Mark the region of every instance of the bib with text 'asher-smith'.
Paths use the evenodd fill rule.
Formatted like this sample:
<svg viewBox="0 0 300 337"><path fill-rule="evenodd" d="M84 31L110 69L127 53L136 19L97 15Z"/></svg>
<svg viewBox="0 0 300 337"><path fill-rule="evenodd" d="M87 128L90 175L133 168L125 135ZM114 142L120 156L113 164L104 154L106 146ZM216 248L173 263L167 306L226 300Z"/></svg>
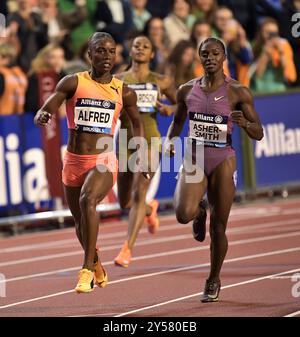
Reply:
<svg viewBox="0 0 300 337"><path fill-rule="evenodd" d="M226 77L222 85L218 87L215 91L209 92L204 91L201 86L201 78L194 79L190 84L192 87L187 97L186 102L189 120L189 138L193 139L207 147L213 147L222 148L231 145L231 134L233 129L233 125L231 115L231 105L228 96L228 86L231 79L230 77Z"/></svg>
<svg viewBox="0 0 300 337"><path fill-rule="evenodd" d="M189 112L189 137L198 141L202 143L206 146L219 147L225 147L227 144L227 135L228 129L227 127L228 117L219 115L199 113L197 112Z"/></svg>
<svg viewBox="0 0 300 337"><path fill-rule="evenodd" d="M74 117L75 129L80 131L89 132L111 134L112 123L115 111L116 104L114 102L107 100L92 99L84 98L78 98L75 104L74 113Z"/></svg>
<svg viewBox="0 0 300 337"><path fill-rule="evenodd" d="M135 91L137 95L137 105L140 112L141 113L152 113L156 112L156 107L158 96L158 88L156 84L152 83L129 83L128 86L129 87Z"/></svg>
<svg viewBox="0 0 300 337"><path fill-rule="evenodd" d="M113 135L123 104L122 97L123 81L113 77L109 83L99 83L92 79L87 71L85 72L77 73L78 82L76 91L73 97L67 100L66 106L68 126L69 129L74 129L77 131Z"/></svg>

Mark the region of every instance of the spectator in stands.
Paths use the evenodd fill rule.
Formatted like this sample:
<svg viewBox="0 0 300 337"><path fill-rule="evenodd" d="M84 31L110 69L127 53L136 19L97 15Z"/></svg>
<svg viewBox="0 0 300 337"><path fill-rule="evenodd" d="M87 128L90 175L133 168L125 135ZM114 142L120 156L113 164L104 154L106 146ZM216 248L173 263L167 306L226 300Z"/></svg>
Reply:
<svg viewBox="0 0 300 337"><path fill-rule="evenodd" d="M255 62L255 69L251 83L251 88L257 92L271 92L284 91L289 83L296 81L296 71L293 59L293 52L289 43L286 39L279 37L279 28L276 20L269 18L265 18L261 24L253 47Z"/></svg>
<svg viewBox="0 0 300 337"><path fill-rule="evenodd" d="M147 21L151 18L151 14L150 13L146 8L147 0L130 0L132 13L133 17L134 29L135 30L139 32L142 32Z"/></svg>
<svg viewBox="0 0 300 337"><path fill-rule="evenodd" d="M227 24L229 20L234 19L232 11L228 8L223 6L216 9L214 18L213 23L215 29L218 37L221 37L223 31L225 31L226 27Z"/></svg>
<svg viewBox="0 0 300 337"><path fill-rule="evenodd" d="M257 26L256 0L255 1L251 0L218 0L219 6L224 7L224 6L230 9L233 14L234 18L241 24L247 35L247 37L251 42L254 37L256 32Z"/></svg>
<svg viewBox="0 0 300 337"><path fill-rule="evenodd" d="M279 27L280 36L288 40L293 50L294 58L294 63L296 67L297 75L297 80L292 84L296 86L300 86L300 37L295 36L291 33L294 25L296 24L295 21L290 20L295 13L300 12L300 0L285 0L282 7L279 7L273 4L274 3L270 4L270 1L262 0L257 0L257 4L264 9L267 16L274 18L277 22Z"/></svg>
<svg viewBox="0 0 300 337"><path fill-rule="evenodd" d="M216 10L215 26L219 37L223 40L227 48L227 62L230 76L235 79L236 79L242 84L249 87L249 69L251 64L253 60L253 56L252 49L250 43L247 39L246 33L242 26L234 19L233 14L230 9L225 7L221 7Z"/></svg>
<svg viewBox="0 0 300 337"><path fill-rule="evenodd" d="M97 23L96 27L98 31L103 31L109 33L115 39L117 43L122 43L130 32L134 29L132 14L130 5L127 1L123 0L98 0L95 13L95 19Z"/></svg>
<svg viewBox="0 0 300 337"><path fill-rule="evenodd" d="M83 21L81 24L70 32L72 43L73 51L78 52L80 48L96 30L95 12L97 5L98 1L92 0L85 0L86 2L87 17ZM75 0L58 0L58 6L59 12L68 12L76 9Z"/></svg>
<svg viewBox="0 0 300 337"><path fill-rule="evenodd" d="M190 35L190 30L195 20L191 14L191 4L190 0L175 0L173 5L172 10L168 16L164 20L164 24L167 36L170 43L169 48L173 48L180 40L188 40Z"/></svg>
<svg viewBox="0 0 300 337"><path fill-rule="evenodd" d="M66 66L64 67L64 71L68 74L73 74L78 72L85 71L90 69L90 61L88 55L88 41L85 41L79 49L76 56L73 60L66 62Z"/></svg>
<svg viewBox="0 0 300 337"><path fill-rule="evenodd" d="M147 36L152 42L155 48L155 54L150 64L150 69L157 72L162 72L164 66L167 61L167 58L169 54L169 48L168 50L169 42L167 36L165 32L164 24L162 19L158 17L153 17L146 22L144 30L143 35Z"/></svg>
<svg viewBox="0 0 300 337"><path fill-rule="evenodd" d="M215 12L217 8L217 1L215 0L193 0L193 5L192 14L194 15L195 19L204 19L212 25L215 14Z"/></svg>
<svg viewBox="0 0 300 337"><path fill-rule="evenodd" d="M57 0L39 0L39 13L45 26L45 30L47 31L48 41L51 43L60 44L64 49L66 58L71 60L74 56L74 51L70 34L72 30L81 24L87 17L86 0L75 0L75 8L72 10L64 12L64 11L58 11Z"/></svg>
<svg viewBox="0 0 300 337"><path fill-rule="evenodd" d="M269 8L269 6L273 9L275 9L279 11L282 11L283 10L283 6L286 1L284 0L267 0L259 1L261 0L256 0L255 8L256 8L257 17L258 23L261 23L264 18L267 17L271 16L270 13L268 6Z"/></svg>
<svg viewBox="0 0 300 337"><path fill-rule="evenodd" d="M204 19L198 19L194 24L192 27L190 38L190 39L193 44L195 49L198 49L199 46L202 41L209 37L213 35L213 32L212 27L209 23L209 22Z"/></svg>
<svg viewBox="0 0 300 337"><path fill-rule="evenodd" d="M260 15L261 13L260 24L264 18L268 17L272 17L278 22L280 35L287 39L291 34L291 25L294 25L291 21L291 17L295 12L300 11L299 7L297 10L297 2L300 8L300 1L298 0L286 0L280 1L280 7L276 2L268 0L256 0L257 6L261 11Z"/></svg>
<svg viewBox="0 0 300 337"><path fill-rule="evenodd" d="M250 43L247 39L246 33L243 27L235 20L233 19L228 21L226 28L222 35L223 40L227 46L227 59L230 76L238 80L242 85L249 86L249 68L253 60L253 56L252 49Z"/></svg>
<svg viewBox="0 0 300 337"><path fill-rule="evenodd" d="M184 40L179 41L171 52L168 58L168 62L165 67L165 74L169 76L174 79L175 85L178 89L180 85L189 81L194 77L194 64L195 50L193 45L190 41Z"/></svg>
<svg viewBox="0 0 300 337"><path fill-rule="evenodd" d="M32 11L33 7L30 1L22 0L17 0L18 7L18 11L11 13L8 17L7 22L8 26L9 34L13 36L16 36L19 41L21 51L17 58L17 64L22 68L24 72L28 71L32 60L35 56L40 48L44 46L48 43L47 32L42 22L41 16L39 14Z"/></svg>
<svg viewBox="0 0 300 337"><path fill-rule="evenodd" d="M36 57L32 62L30 70L28 74L28 88L26 93L26 97L25 110L28 112L36 112L41 106L45 100L45 95L51 94L59 80L63 78L66 74L63 69L65 64L64 50L60 46L53 44L48 44L47 46L40 50ZM53 90L50 90L52 86Z"/></svg>
<svg viewBox="0 0 300 337"><path fill-rule="evenodd" d="M11 45L6 43L0 44L0 115L22 114L24 111L25 94L27 86L27 78L21 68L15 65L15 60L17 55L15 48Z"/></svg>

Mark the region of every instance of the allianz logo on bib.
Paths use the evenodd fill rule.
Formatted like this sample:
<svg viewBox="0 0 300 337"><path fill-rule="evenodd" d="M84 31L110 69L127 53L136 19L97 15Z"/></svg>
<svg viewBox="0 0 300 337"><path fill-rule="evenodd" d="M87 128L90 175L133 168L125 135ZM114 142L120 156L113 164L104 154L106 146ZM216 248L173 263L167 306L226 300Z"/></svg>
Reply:
<svg viewBox="0 0 300 337"><path fill-rule="evenodd" d="M104 101L103 100L102 105L104 108L109 108L111 104L109 101Z"/></svg>
<svg viewBox="0 0 300 337"><path fill-rule="evenodd" d="M157 85L156 84L147 82L148 83L131 83L127 84L127 86L134 90L152 90L157 89Z"/></svg>
<svg viewBox="0 0 300 337"><path fill-rule="evenodd" d="M219 115L218 114L215 118L215 122L218 124L222 123L223 119L223 117Z"/></svg>
<svg viewBox="0 0 300 337"><path fill-rule="evenodd" d="M263 126L264 132L264 138L260 141L255 143L255 157L260 158L264 156L267 157L273 157L278 156L295 154L300 153L300 128L291 128L287 129L283 123L277 123L275 124L269 124Z"/></svg>
<svg viewBox="0 0 300 337"><path fill-rule="evenodd" d="M107 109L111 107L113 110L115 107L115 103L107 100L96 99L84 98L78 98L76 102L76 107L90 107L99 108L103 108Z"/></svg>
<svg viewBox="0 0 300 337"><path fill-rule="evenodd" d="M223 118L221 115L215 115L217 116L207 114L194 112L190 112L190 119L197 121L202 121L214 123L218 124L222 123L224 119Z"/></svg>

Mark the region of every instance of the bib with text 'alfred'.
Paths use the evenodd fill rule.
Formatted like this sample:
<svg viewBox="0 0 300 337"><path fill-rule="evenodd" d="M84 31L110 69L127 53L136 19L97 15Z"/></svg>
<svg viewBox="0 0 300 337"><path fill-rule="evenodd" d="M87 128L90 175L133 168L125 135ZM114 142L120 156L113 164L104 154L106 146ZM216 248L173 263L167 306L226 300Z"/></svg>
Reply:
<svg viewBox="0 0 300 337"><path fill-rule="evenodd" d="M84 98L78 98L75 105L74 112L74 117L75 129L81 131L85 132L100 133L110 134L111 132L112 124L116 106L115 102L107 100Z"/></svg>
<svg viewBox="0 0 300 337"><path fill-rule="evenodd" d="M227 133L228 129L227 124L228 120L228 116L224 116L212 114L208 114L189 111L189 138L195 139L205 146L216 147L225 147L227 144Z"/></svg>
<svg viewBox="0 0 300 337"><path fill-rule="evenodd" d="M152 83L141 83L137 84L127 84L131 89L135 90L135 91L137 95L137 104L138 108L141 113L152 113L156 112L156 107L158 96L158 88L156 84Z"/></svg>

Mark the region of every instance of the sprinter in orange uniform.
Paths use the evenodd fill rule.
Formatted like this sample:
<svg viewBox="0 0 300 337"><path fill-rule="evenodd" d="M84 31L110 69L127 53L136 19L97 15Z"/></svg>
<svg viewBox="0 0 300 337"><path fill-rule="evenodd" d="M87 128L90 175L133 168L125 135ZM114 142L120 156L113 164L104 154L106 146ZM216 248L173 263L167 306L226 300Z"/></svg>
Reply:
<svg viewBox="0 0 300 337"><path fill-rule="evenodd" d="M96 206L106 195L113 186L117 177L118 162L112 147L115 128L121 109L125 109L132 123L135 136L143 136L143 129L136 103L136 92L124 85L122 81L112 76L111 71L115 63L116 45L111 35L99 31L90 38L88 51L91 62L91 70L66 76L58 84L54 93L45 103L35 116L35 123L41 125L47 125L50 121L52 114L66 101L69 136L67 150L64 157L62 177L67 201L75 221L77 236L84 250L84 259L82 268L79 272L78 283L75 289L79 294L94 291L94 282L101 288L105 287L108 281L107 274L100 261L96 249L99 221L96 211Z"/></svg>

